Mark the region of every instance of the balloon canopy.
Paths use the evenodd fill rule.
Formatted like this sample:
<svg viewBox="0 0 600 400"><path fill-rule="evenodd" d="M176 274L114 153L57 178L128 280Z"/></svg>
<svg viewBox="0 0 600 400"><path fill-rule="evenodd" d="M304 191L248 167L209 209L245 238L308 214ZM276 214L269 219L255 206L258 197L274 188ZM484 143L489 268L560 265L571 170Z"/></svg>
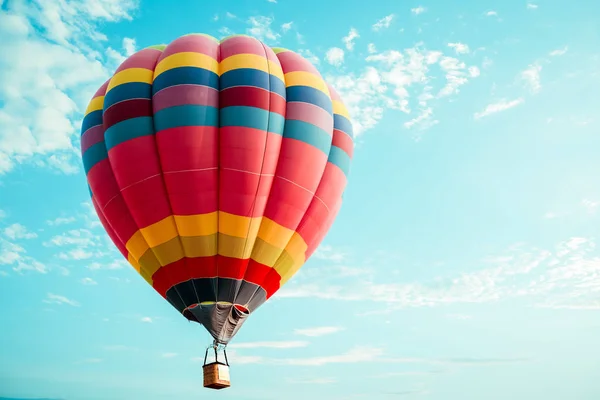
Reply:
<svg viewBox="0 0 600 400"><path fill-rule="evenodd" d="M249 315L268 299L291 278L314 252L332 224L340 208L353 152L353 134L348 112L335 90L327 85L313 65L298 54L285 49L268 47L258 40L247 36L233 36L220 41L207 35L193 34L178 38L169 44L149 47L129 56L93 97L85 113L81 133L81 152L93 205L104 228L124 257L155 290L188 319L202 324L218 343L226 345Z"/></svg>

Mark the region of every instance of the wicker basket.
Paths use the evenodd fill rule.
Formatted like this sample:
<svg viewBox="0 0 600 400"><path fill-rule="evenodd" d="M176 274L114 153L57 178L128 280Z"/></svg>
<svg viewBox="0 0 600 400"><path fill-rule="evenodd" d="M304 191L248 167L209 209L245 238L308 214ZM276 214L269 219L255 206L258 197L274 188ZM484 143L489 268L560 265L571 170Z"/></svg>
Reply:
<svg viewBox="0 0 600 400"><path fill-rule="evenodd" d="M204 387L208 388L217 389L221 389L226 388L230 386L230 381L229 366L225 364L218 362L215 362L204 365L203 367Z"/></svg>

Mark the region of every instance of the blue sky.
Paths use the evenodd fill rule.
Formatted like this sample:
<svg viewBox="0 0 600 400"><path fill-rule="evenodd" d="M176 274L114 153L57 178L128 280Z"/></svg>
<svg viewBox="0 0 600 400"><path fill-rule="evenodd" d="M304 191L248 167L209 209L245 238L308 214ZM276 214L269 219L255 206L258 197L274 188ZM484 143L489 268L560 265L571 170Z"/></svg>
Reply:
<svg viewBox="0 0 600 400"><path fill-rule="evenodd" d="M43 398L72 400L169 399L179 396L236 399L387 399L590 400L599 398L600 255L596 247L600 206L598 118L600 82L599 2L554 0L493 2L489 1L348 1L187 1L146 0L0 1L0 171L0 398ZM230 345L233 387L217 394L202 390L201 359L210 337L199 325L188 323L132 270L108 241L91 207L79 155L79 127L87 101L118 64L136 49L167 42L192 31L221 36L245 32L272 44L298 51L312 61L341 94L354 118L357 146L343 209L323 244L296 277L250 318Z"/></svg>

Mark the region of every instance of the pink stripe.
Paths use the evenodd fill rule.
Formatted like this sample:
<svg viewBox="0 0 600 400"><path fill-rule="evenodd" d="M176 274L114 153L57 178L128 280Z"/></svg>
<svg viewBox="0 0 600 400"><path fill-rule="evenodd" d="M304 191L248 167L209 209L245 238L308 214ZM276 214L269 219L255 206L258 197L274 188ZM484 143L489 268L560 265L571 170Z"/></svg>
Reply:
<svg viewBox="0 0 600 400"><path fill-rule="evenodd" d="M160 60L161 60L171 55L182 52L194 52L207 55L218 61L219 59L219 44L211 39L207 37L199 35L190 35L186 36L183 36L170 43L164 50Z"/></svg>
<svg viewBox="0 0 600 400"><path fill-rule="evenodd" d="M342 102L342 100L341 98L335 89L329 84L327 84L330 94L332 101L336 100Z"/></svg>
<svg viewBox="0 0 600 400"><path fill-rule="evenodd" d="M353 139L346 133L340 130L335 129L333 133L332 145L337 147L343 150L352 158L353 155L354 145Z"/></svg>
<svg viewBox="0 0 600 400"><path fill-rule="evenodd" d="M221 42L220 49L221 61L231 56L241 54L255 54L267 58L268 54L266 54L264 45L258 40L253 38L242 36L236 36L238 37L233 37Z"/></svg>
<svg viewBox="0 0 600 400"><path fill-rule="evenodd" d="M107 81L105 81L103 85L97 90L92 99L102 96L104 96L106 92L106 90L110 81L110 77Z"/></svg>
<svg viewBox="0 0 600 400"><path fill-rule="evenodd" d="M320 128L331 136L333 128L333 117L325 110L313 104L301 102L288 102L287 105L286 116L286 120L297 120L310 123Z"/></svg>
<svg viewBox="0 0 600 400"><path fill-rule="evenodd" d="M305 59L297 53L290 51L289 51L276 54L282 66L284 73L299 71L304 71L309 72L321 77L320 73L318 71L309 61Z"/></svg>
<svg viewBox="0 0 600 400"><path fill-rule="evenodd" d="M86 151L92 146L103 141L104 139L104 130L103 125L98 125L89 129L82 135L81 140L81 149L82 155Z"/></svg>
<svg viewBox="0 0 600 400"><path fill-rule="evenodd" d="M149 49L144 49L132 55L128 58L119 66L115 72L115 74L126 69L133 68L144 68L153 70L156 64L158 58L162 53L160 50L148 48Z"/></svg>
<svg viewBox="0 0 600 400"><path fill-rule="evenodd" d="M202 105L218 107L219 94L218 90L205 86L199 85L187 85L178 85L169 87L159 91L152 98L154 113L166 108L182 105Z"/></svg>

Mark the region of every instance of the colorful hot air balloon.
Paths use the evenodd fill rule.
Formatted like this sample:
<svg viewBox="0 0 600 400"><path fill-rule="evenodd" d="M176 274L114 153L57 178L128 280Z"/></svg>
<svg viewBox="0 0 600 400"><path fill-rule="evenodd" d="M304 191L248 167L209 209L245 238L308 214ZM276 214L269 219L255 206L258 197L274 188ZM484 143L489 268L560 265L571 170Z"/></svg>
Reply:
<svg viewBox="0 0 600 400"><path fill-rule="evenodd" d="M207 35L195 34L180 37L169 44L149 47L132 55L119 66L113 76L96 92L86 111L82 126L81 147L83 162L93 203L100 220L114 244L147 282L189 320L203 324L217 344L226 345L236 333L246 318L290 279L313 253L329 229L340 208L353 150L352 128L347 110L334 90L326 84L314 66L301 56L289 50L268 47L258 40L247 36L234 36L219 41Z"/></svg>

